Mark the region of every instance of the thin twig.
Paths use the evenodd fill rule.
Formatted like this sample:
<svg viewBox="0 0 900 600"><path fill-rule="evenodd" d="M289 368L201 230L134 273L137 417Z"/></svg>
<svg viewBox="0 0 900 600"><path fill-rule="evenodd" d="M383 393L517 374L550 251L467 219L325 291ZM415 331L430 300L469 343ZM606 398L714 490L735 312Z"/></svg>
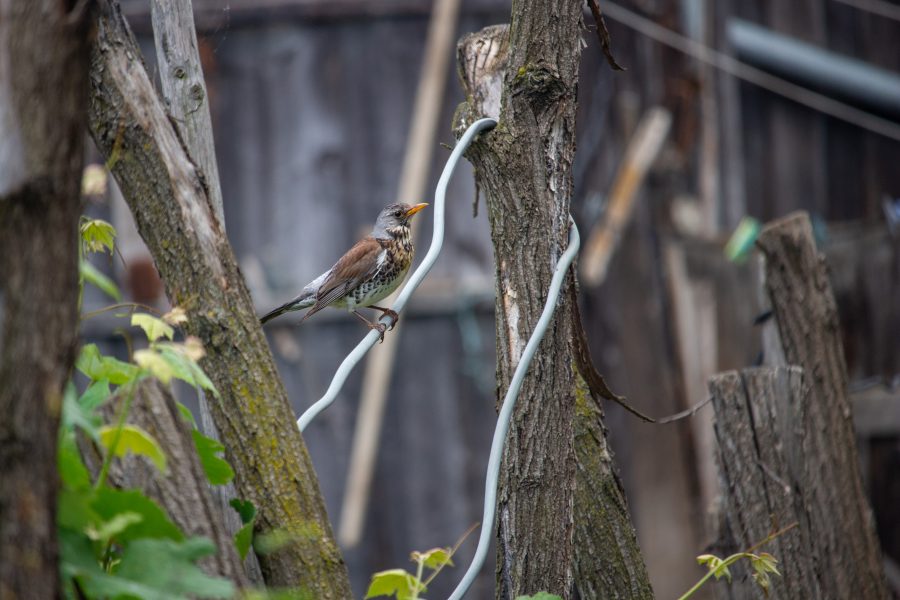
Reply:
<svg viewBox="0 0 900 600"><path fill-rule="evenodd" d="M608 63L613 70L623 71L627 70L616 62L611 50L610 36L597 0L587 0L597 26L597 34L605 57Z"/></svg>

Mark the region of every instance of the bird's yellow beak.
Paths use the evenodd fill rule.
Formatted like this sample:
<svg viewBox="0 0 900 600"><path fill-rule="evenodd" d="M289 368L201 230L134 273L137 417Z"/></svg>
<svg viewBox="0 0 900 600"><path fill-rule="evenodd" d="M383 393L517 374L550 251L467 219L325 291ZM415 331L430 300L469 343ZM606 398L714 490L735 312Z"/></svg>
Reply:
<svg viewBox="0 0 900 600"><path fill-rule="evenodd" d="M407 211L405 216L408 218L415 214L423 209L428 206L428 203L420 203L413 206Z"/></svg>

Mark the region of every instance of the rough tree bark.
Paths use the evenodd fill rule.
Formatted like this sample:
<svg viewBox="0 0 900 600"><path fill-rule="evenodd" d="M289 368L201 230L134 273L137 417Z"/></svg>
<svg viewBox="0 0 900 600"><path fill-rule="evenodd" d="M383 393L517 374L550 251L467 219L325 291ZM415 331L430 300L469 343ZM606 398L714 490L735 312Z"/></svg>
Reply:
<svg viewBox="0 0 900 600"><path fill-rule="evenodd" d="M281 530L289 535L292 543L259 558L267 585L299 587L316 598L341 599L351 596L345 564L335 543L314 472L244 282L230 246L215 216L206 190L168 118L148 78L137 47L116 3L102 0L97 40L91 61L90 128L97 145L106 156L136 220L141 235L153 255L172 303L187 309L189 320L184 329L202 340L208 353L202 364L222 396L209 404L226 448L226 457L235 469L235 483L241 496L254 502L259 509L257 528L263 531Z"/></svg>
<svg viewBox="0 0 900 600"><path fill-rule="evenodd" d="M1 598L55 598L58 591L55 514L58 477L56 470L56 445L63 387L69 376L76 350L78 313L78 220L81 209L80 183L83 160L83 124L87 85L89 2L79 3L63 0L1 0L0 5L0 283L4 303L0 360L0 585Z"/></svg>
<svg viewBox="0 0 900 600"><path fill-rule="evenodd" d="M847 387L848 381L840 335L837 308L827 275L824 259L817 252L808 215L804 213L796 213L766 225L757 241L765 260L765 284L777 325L781 351L767 352L767 356L783 357L786 364L801 366L813 393L805 425L809 447L819 450L807 458L818 483L811 491L807 501L810 506L811 529L817 535L820 576L824 580L823 589L834 590L835 598L887 599L888 593L872 514L863 489Z"/></svg>
<svg viewBox="0 0 900 600"><path fill-rule="evenodd" d="M534 0L514 0L511 26L492 26L460 40L458 60L467 101L458 108L454 125L458 131L482 115L500 119L497 127L474 144L467 155L475 166L479 188L485 191L495 253L498 395L501 399L541 311L554 266L567 243L569 204L573 188L571 167L575 149L576 93L581 46L583 2L573 0L551 3ZM498 599L546 591L572 598L576 572L582 598L644 598L653 597L621 491L611 464L596 398L584 393L576 366L580 325L575 312L572 276L523 386L506 446L498 505ZM605 525L622 525L620 531L586 524L602 525L604 513L613 517ZM576 494L576 481L581 492L598 492L589 511L586 493ZM584 418L576 428L576 411ZM576 553L576 535L583 551Z"/></svg>

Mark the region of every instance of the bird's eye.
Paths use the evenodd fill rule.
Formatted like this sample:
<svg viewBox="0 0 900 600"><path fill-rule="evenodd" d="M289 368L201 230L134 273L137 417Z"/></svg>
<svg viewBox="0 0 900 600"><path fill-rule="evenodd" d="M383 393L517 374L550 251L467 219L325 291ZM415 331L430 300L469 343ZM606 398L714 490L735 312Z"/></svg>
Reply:
<svg viewBox="0 0 900 600"><path fill-rule="evenodd" d="M402 215L402 211L398 211L400 210L396 211L395 210L394 216L397 217L403 216Z"/></svg>

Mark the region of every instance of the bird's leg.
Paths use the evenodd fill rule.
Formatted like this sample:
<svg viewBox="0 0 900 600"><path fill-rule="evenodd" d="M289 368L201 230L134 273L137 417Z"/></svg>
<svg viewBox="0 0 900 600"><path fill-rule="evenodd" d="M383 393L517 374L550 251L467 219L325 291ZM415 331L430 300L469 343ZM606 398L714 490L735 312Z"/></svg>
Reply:
<svg viewBox="0 0 900 600"><path fill-rule="evenodd" d="M367 319L361 314L355 310L350 311L355 315L362 321L366 324L366 326L379 332L379 339L383 344L384 338L384 334L387 328L384 324L380 323L373 323Z"/></svg>
<svg viewBox="0 0 900 600"><path fill-rule="evenodd" d="M380 306L371 305L370 308L382 311L382 316L388 316L393 321L387 330L392 330L396 325L399 319L399 316L397 312L391 309L379 307Z"/></svg>

